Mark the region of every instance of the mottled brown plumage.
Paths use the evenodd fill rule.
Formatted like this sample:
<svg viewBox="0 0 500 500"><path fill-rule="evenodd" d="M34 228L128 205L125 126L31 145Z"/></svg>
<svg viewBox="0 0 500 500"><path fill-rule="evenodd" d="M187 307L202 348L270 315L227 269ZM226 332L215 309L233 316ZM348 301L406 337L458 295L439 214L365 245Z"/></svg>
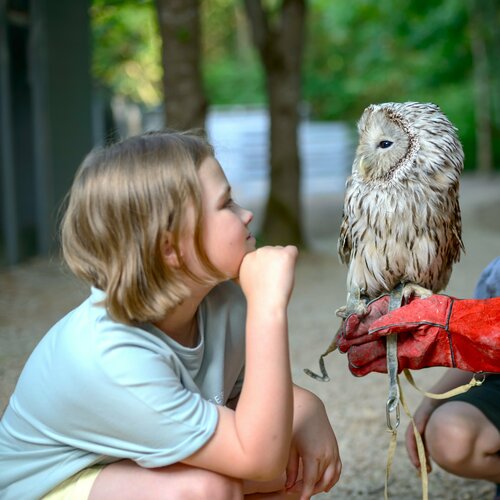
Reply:
<svg viewBox="0 0 500 500"><path fill-rule="evenodd" d="M338 251L342 262L348 265L347 289L351 291L358 286L369 299L391 290L400 282L417 284L434 292L444 290L449 280L453 264L459 260L463 245L461 237L461 217L458 196L460 174L463 168L463 151L454 127L435 104L407 102L371 105L364 112L358 124L359 140L351 175L347 180L342 224L338 244Z"/></svg>

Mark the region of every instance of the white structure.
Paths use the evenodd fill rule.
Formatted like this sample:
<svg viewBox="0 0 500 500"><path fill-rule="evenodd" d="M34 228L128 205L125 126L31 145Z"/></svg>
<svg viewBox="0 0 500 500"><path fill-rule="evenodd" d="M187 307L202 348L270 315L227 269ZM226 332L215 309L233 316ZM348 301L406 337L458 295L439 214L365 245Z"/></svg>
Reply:
<svg viewBox="0 0 500 500"><path fill-rule="evenodd" d="M207 131L210 139L216 150L216 154L235 192L237 199L261 198L266 196L269 188L269 154L268 139L269 117L265 109L233 108L229 110L211 110L207 120ZM299 135L302 175L302 192L304 196L343 192L346 177L350 173L353 154L353 146L349 129L345 124L336 122L317 122L303 121L300 126Z"/></svg>

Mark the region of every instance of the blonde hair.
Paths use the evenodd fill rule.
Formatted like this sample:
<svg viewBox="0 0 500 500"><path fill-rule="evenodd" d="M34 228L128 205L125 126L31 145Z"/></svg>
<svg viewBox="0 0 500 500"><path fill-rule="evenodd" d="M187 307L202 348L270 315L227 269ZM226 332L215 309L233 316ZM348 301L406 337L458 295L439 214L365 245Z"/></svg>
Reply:
<svg viewBox="0 0 500 500"><path fill-rule="evenodd" d="M192 132L153 132L130 138L116 144L90 152L77 171L69 196L68 205L61 225L61 234L63 257L74 274L88 283L106 292L105 306L113 320L129 324L158 320L188 296L189 291L184 282L186 274L199 281L182 262L179 249L179 239L183 231L189 206L194 208L194 246L199 259L212 277L220 278L221 274L210 262L202 246L201 203L201 189L197 173L202 161L215 155L212 146L201 136ZM173 269L166 264L162 249L167 232L173 238L170 242L181 264L180 269Z"/></svg>

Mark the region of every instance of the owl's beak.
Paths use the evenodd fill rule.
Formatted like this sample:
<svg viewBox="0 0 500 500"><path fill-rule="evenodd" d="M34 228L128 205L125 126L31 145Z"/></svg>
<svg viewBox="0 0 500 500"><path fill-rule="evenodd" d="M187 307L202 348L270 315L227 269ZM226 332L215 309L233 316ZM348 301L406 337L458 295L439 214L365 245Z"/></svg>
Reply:
<svg viewBox="0 0 500 500"><path fill-rule="evenodd" d="M364 164L364 157L362 156L360 156L358 167L358 170L361 175L361 176L366 177L366 172L367 174Z"/></svg>

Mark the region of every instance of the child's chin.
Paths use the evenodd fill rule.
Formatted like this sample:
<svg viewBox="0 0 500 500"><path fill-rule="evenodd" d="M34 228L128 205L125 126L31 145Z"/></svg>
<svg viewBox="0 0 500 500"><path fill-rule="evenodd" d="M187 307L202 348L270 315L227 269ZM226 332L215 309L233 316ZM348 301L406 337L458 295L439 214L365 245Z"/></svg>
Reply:
<svg viewBox="0 0 500 500"><path fill-rule="evenodd" d="M252 234L247 240L247 247L251 249L248 251L252 251L256 249L256 239Z"/></svg>

